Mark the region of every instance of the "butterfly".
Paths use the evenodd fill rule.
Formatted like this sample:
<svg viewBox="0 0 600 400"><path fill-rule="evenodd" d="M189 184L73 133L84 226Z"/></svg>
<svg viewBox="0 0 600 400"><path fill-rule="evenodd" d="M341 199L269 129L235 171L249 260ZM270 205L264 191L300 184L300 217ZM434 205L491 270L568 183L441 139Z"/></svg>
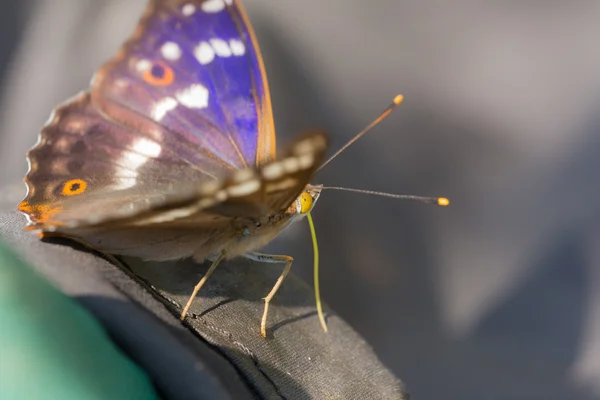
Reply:
<svg viewBox="0 0 600 400"><path fill-rule="evenodd" d="M29 170L25 179L29 193L17 208L28 217L28 230L44 235L58 235L73 238L109 254L135 256L147 260L170 260L191 257L198 261L213 260L208 276L222 260L244 255L261 261L284 262L286 266L280 279L267 298L260 331L265 337L268 305L291 266L292 258L255 253L288 225L306 215L318 200L321 188L307 183L324 158L328 138L321 132L307 133L295 141L280 158L276 158L276 142L269 89L262 58L253 29L241 4L232 0L151 0L135 32L114 57L97 71L88 90L57 107L42 130L37 144L28 152Z"/></svg>
<svg viewBox="0 0 600 400"><path fill-rule="evenodd" d="M210 268L194 290L180 317L184 319L195 296L221 261L240 256L262 261L284 263L286 267L265 300L260 332L265 337L269 304L290 270L293 259L288 256L274 256L257 252L290 224L308 215L319 198L323 186L308 183L322 164L328 147L327 136L321 131L308 132L294 141L280 157L276 157L276 140L269 89L263 61L253 29L241 4L236 0L151 0L136 30L115 56L97 71L89 89L57 107L42 130L37 144L28 152L29 170L25 178L29 193L17 208L29 218L27 229L42 236L65 236L84 243L102 252L159 261L193 257L196 261L212 260Z"/></svg>

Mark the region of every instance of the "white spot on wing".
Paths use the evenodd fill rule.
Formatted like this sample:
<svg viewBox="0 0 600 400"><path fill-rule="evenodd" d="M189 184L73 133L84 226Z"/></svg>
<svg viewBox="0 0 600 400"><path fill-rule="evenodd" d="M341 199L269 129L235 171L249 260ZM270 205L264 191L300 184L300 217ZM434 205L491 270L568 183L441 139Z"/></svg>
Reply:
<svg viewBox="0 0 600 400"><path fill-rule="evenodd" d="M153 119L159 122L165 117L168 112L176 108L178 104L177 100L171 97L167 97L158 101L153 107L151 112Z"/></svg>
<svg viewBox="0 0 600 400"><path fill-rule="evenodd" d="M299 168L299 161L295 158L287 158L282 161L283 168L284 168L286 172L291 173L292 173L296 172Z"/></svg>
<svg viewBox="0 0 600 400"><path fill-rule="evenodd" d="M233 55L237 56L241 56L245 54L245 46L243 42L241 40L237 39L231 39L229 43L229 46Z"/></svg>
<svg viewBox="0 0 600 400"><path fill-rule="evenodd" d="M226 190L221 190L217 192L214 197L215 199L216 200L221 202L226 200L227 198L228 197L226 192L224 191Z"/></svg>
<svg viewBox="0 0 600 400"><path fill-rule="evenodd" d="M280 178L284 173L285 172L283 167L281 163L277 162L277 163L270 164L264 167L262 171L262 173L263 177L269 180L272 180Z"/></svg>
<svg viewBox="0 0 600 400"><path fill-rule="evenodd" d="M215 38L216 39L211 39L210 42L216 54L220 57L229 57L232 55L232 51L229 46L227 42L221 39Z"/></svg>
<svg viewBox="0 0 600 400"><path fill-rule="evenodd" d="M298 158L298 161L301 169L308 169L308 168L313 166L315 160L313 155L311 154L305 154Z"/></svg>
<svg viewBox="0 0 600 400"><path fill-rule="evenodd" d="M152 62L146 59L142 59L138 61L135 66L137 70L139 73L143 73L149 70L152 66Z"/></svg>
<svg viewBox="0 0 600 400"><path fill-rule="evenodd" d="M178 44L174 42L170 41L163 44L161 48L161 52L164 58L168 60L175 61L179 60L182 54L182 51Z"/></svg>
<svg viewBox="0 0 600 400"><path fill-rule="evenodd" d="M300 142L295 145L294 152L297 154L314 152L315 145L312 141L308 140L307 140Z"/></svg>
<svg viewBox="0 0 600 400"><path fill-rule="evenodd" d="M237 183L242 183L249 180L254 178L254 171L250 169L244 169L246 170L241 170L235 173L233 177L233 181Z"/></svg>
<svg viewBox="0 0 600 400"><path fill-rule="evenodd" d="M138 153L148 158L154 158L160 155L161 151L161 146L157 143L148 139L144 138L140 138L135 141L133 146L134 150Z"/></svg>
<svg viewBox="0 0 600 400"><path fill-rule="evenodd" d="M194 50L194 55L201 65L206 65L213 61L215 55L215 51L209 43L205 42L201 42Z"/></svg>
<svg viewBox="0 0 600 400"><path fill-rule="evenodd" d="M228 194L233 197L238 197L247 195L255 192L260 189L261 184L259 180L255 179L238 185L232 186L227 189Z"/></svg>
<svg viewBox="0 0 600 400"><path fill-rule="evenodd" d="M177 100L183 105L189 108L194 108L199 109L207 107L209 102L209 91L205 87L200 84L193 84L187 88L180 91L176 94Z"/></svg>
<svg viewBox="0 0 600 400"><path fill-rule="evenodd" d="M215 193L219 188L220 187L220 183L216 181L209 181L209 182L202 184L200 188L199 187L199 192L203 195L211 195Z"/></svg>
<svg viewBox="0 0 600 400"><path fill-rule="evenodd" d="M145 226L148 224L155 224L173 221L179 219L183 218L188 217L199 209L195 204L195 206L178 209L171 210L136 222L135 225L141 226Z"/></svg>
<svg viewBox="0 0 600 400"><path fill-rule="evenodd" d="M202 3L201 7L204 12L211 13L216 13L221 11L225 9L226 5L226 4L224 0L209 0Z"/></svg>
<svg viewBox="0 0 600 400"><path fill-rule="evenodd" d="M194 14L196 10L196 7L192 4L187 4L183 6L182 10L182 14L185 16L190 16Z"/></svg>
<svg viewBox="0 0 600 400"><path fill-rule="evenodd" d="M135 186L138 174L137 170L146 163L149 159L157 157L160 155L162 148L158 143L144 138L138 138L133 144L132 151L125 151L118 161L117 165L121 165L124 167L119 167L119 174L124 176L129 175L133 175L128 179L123 179L114 189L124 189Z"/></svg>
<svg viewBox="0 0 600 400"><path fill-rule="evenodd" d="M140 138L134 143L133 147L135 151L127 152L124 155L121 160L123 164L127 165L128 170L136 170L144 164L150 157L154 157L160 154L161 147L159 145L144 138Z"/></svg>

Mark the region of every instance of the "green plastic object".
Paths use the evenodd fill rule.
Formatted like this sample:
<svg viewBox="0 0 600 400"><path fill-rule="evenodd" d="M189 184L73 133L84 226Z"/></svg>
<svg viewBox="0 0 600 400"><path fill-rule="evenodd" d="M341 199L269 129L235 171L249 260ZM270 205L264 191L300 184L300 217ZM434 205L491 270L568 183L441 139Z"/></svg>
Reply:
<svg viewBox="0 0 600 400"><path fill-rule="evenodd" d="M65 400L97 399L150 400L159 398L146 374L113 343L101 326L82 306L56 289L0 243L0 399L12 400L60 399Z"/></svg>

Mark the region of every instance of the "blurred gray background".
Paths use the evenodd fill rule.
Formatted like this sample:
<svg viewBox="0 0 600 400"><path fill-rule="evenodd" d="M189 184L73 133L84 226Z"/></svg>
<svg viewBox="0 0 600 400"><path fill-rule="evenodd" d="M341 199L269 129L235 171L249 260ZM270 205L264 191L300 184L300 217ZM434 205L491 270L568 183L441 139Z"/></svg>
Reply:
<svg viewBox="0 0 600 400"><path fill-rule="evenodd" d="M324 192L314 213L322 254L322 289L325 300L369 341L384 363L404 381L415 399L600 399L600 187L597 176L600 166L600 49L600 1L414 0L245 0L259 37L271 83L279 145L310 126L327 128L337 148L374 118L398 92L405 94L405 104L377 128L320 173L319 183L403 193L448 196L453 204L445 209L339 192ZM16 204L24 194L25 154L54 105L86 87L94 70L112 55L133 29L146 1L142 0L2 0L0 18L0 195L3 206ZM294 272L312 280L312 250L306 224L296 224L268 249L295 257Z"/></svg>

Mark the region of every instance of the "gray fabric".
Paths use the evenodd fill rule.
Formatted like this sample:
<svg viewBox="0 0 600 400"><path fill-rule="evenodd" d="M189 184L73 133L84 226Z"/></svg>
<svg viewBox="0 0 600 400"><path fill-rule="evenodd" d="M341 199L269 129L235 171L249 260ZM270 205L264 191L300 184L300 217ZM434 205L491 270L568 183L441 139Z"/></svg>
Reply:
<svg viewBox="0 0 600 400"><path fill-rule="evenodd" d="M318 321L310 288L292 274L287 278L270 307L267 340L260 337L259 328L263 307L261 299L266 295L281 272L281 266L241 260L222 263L197 299L191 310L197 316L185 323L200 339L193 338L167 309L177 316L195 284L205 272L208 265L198 265L190 261L175 263L147 263L134 259L125 259L124 264L145 280L140 284L134 281L131 274L118 269L104 260L65 240L40 241L34 236L23 231L25 219L16 212L0 214L0 239L9 243L24 259L66 293L77 299L99 319L119 346L147 371L167 399L261 398L310 399L340 398L349 399L407 399L402 385L378 360L371 348L358 334L336 316L328 312L329 334L323 332Z"/></svg>
<svg viewBox="0 0 600 400"><path fill-rule="evenodd" d="M198 317L188 321L210 343L229 356L266 399L277 395L292 399L314 398L373 399L389 399L404 398L401 385L378 361L369 345L352 329L335 315L327 311L328 333L323 332L316 314L313 292L305 283L290 273L272 302L269 311L266 340L260 336L259 329L264 304L260 299L266 296L281 273L284 265L266 264L243 259L236 259L219 266L190 310ZM211 263L200 266L188 261L173 264L140 262L128 258L128 262L136 273L157 289L173 304L184 305L195 284L205 273ZM297 262L296 268L310 267L307 262ZM181 307L177 306L175 311L180 313Z"/></svg>
<svg viewBox="0 0 600 400"><path fill-rule="evenodd" d="M165 399L252 398L252 392L247 389L234 368L215 350L198 341L184 328L146 291L120 270L103 259L68 241L43 242L33 235L24 231L25 218L17 212L2 212L0 216L0 240L6 243L24 260L66 294L80 301L104 326L117 345L146 371Z"/></svg>

